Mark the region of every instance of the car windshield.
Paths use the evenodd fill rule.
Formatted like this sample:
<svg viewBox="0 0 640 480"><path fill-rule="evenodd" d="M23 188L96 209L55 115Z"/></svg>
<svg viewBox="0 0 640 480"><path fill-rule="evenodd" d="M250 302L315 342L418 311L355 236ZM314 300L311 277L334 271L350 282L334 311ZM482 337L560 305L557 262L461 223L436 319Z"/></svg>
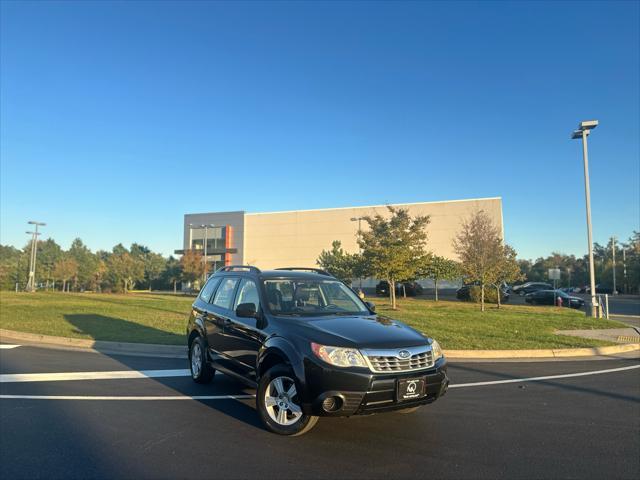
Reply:
<svg viewBox="0 0 640 480"><path fill-rule="evenodd" d="M265 290L269 309L275 315L322 315L369 314L368 310L364 304L353 291L341 282L334 280L279 279L264 281Z"/></svg>

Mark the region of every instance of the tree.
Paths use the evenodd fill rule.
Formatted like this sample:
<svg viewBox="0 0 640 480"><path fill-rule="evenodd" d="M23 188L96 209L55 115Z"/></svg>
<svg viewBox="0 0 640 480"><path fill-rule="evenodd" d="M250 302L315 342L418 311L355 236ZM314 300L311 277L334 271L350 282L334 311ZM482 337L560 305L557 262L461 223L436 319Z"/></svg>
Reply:
<svg viewBox="0 0 640 480"><path fill-rule="evenodd" d="M77 262L78 268L77 274L74 278L74 288L90 289L93 283L98 265L98 259L82 241L79 237L73 240L67 254Z"/></svg>
<svg viewBox="0 0 640 480"><path fill-rule="evenodd" d="M396 309L396 302L395 287L397 282L416 278L421 266L425 263L427 256L425 249L427 238L425 228L430 221L428 216L419 216L412 218L406 209L399 209L388 206L390 217L385 218L379 214L362 218L368 223L368 230L359 232L358 237L358 242L362 251L362 258L366 274L386 280L389 284L390 297L392 309Z"/></svg>
<svg viewBox="0 0 640 480"><path fill-rule="evenodd" d="M346 253L343 249L340 241L336 240L332 242L332 249L328 251L323 250L316 261L317 265L345 283L350 283L357 275L357 269L359 261L359 255Z"/></svg>
<svg viewBox="0 0 640 480"><path fill-rule="evenodd" d="M166 263L166 267L162 275L163 281L168 284L172 284L174 293L177 293L177 284L181 279L183 275L181 263L176 259L174 257L170 256Z"/></svg>
<svg viewBox="0 0 640 480"><path fill-rule="evenodd" d="M140 259L133 256L127 252L122 252L118 249L119 253L114 253L109 256L107 263L108 272L114 286L122 285L124 294L133 288L136 282L144 279L144 264Z"/></svg>
<svg viewBox="0 0 640 480"><path fill-rule="evenodd" d="M188 250L182 255L180 262L182 268L183 280L193 283L200 279L204 272L203 255L195 250Z"/></svg>
<svg viewBox="0 0 640 480"><path fill-rule="evenodd" d="M38 242L37 265L37 276L41 279L45 279L48 287L50 281L54 280L53 272L56 262L64 258L64 253L61 247L52 239L50 238L45 241Z"/></svg>
<svg viewBox="0 0 640 480"><path fill-rule="evenodd" d="M152 252L148 247L135 243L131 245L130 252L132 256L143 262L144 266L144 278L147 284L148 291L151 291L152 285L153 282L159 279L166 266L166 261L162 255Z"/></svg>
<svg viewBox="0 0 640 480"><path fill-rule="evenodd" d="M420 276L433 279L435 288L435 301L438 301L438 282L441 280L454 280L460 276L460 271L458 263L452 260L443 257L432 255L427 261L423 270L420 271Z"/></svg>
<svg viewBox="0 0 640 480"><path fill-rule="evenodd" d="M76 260L72 258L68 257L57 261L55 264L52 274L54 279L62 281L62 292L67 291L67 282L71 279L76 277L78 273L78 264Z"/></svg>
<svg viewBox="0 0 640 480"><path fill-rule="evenodd" d="M481 311L485 312L484 298L485 286L493 283L493 276L497 270L502 254L502 242L499 229L494 225L490 218L482 209L472 215L470 219L464 221L461 230L453 241L453 246L461 261L461 270L467 281L476 282L481 286Z"/></svg>
<svg viewBox="0 0 640 480"><path fill-rule="evenodd" d="M493 278L493 284L496 289L497 299L497 305L499 309L501 306L501 293L500 289L503 283L511 283L516 282L524 278L520 268L520 265L516 258L517 255L515 249L508 245L502 245L499 251L498 263L496 265L491 275Z"/></svg>

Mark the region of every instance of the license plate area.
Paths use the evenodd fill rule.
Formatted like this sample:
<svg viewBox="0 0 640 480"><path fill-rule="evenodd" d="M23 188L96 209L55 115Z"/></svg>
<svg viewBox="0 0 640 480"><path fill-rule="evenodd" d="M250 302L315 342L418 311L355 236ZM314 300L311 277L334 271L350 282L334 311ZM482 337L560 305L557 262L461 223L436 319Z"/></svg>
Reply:
<svg viewBox="0 0 640 480"><path fill-rule="evenodd" d="M414 378L399 379L397 383L396 393L396 397L399 402L418 399L424 397L426 394L426 381L424 377L420 377Z"/></svg>

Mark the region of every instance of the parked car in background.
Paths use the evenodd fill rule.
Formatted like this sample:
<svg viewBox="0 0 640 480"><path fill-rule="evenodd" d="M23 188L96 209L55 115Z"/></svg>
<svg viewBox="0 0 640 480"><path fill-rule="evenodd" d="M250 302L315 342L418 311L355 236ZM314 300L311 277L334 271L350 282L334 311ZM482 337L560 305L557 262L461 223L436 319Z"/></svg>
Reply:
<svg viewBox="0 0 640 480"><path fill-rule="evenodd" d="M460 300L467 301L471 300L471 295L470 297L472 287L479 286L476 282L471 284L466 284L459 288L456 292L456 297ZM510 288L507 284L503 284L500 289L501 295L501 302L504 303L508 302L510 294L509 292ZM486 290L490 289L494 289L496 287L490 286L485 286Z"/></svg>
<svg viewBox="0 0 640 480"><path fill-rule="evenodd" d="M522 296L539 290L553 290L553 286L547 283L541 282L527 282L527 283L513 287L513 292L518 294Z"/></svg>
<svg viewBox="0 0 640 480"><path fill-rule="evenodd" d="M534 305L557 305L558 303L557 298L562 299L562 306L574 308L578 309L584 306L585 302L582 298L568 295L568 294L561 290L540 290L524 295L525 302Z"/></svg>
<svg viewBox="0 0 640 480"><path fill-rule="evenodd" d="M581 292L579 287L564 287L559 289L560 290L568 294L577 293Z"/></svg>
<svg viewBox="0 0 640 480"><path fill-rule="evenodd" d="M612 287L598 284L596 284L596 294L608 294L610 295L614 293L614 291ZM587 294L591 293L591 289L589 285L582 287L579 291L579 293L587 293Z"/></svg>
<svg viewBox="0 0 640 480"><path fill-rule="evenodd" d="M403 295L405 291L407 296L415 296L423 294L423 287L416 282L396 282L396 295ZM379 282L376 286L376 295L381 296L389 296L389 283L384 280Z"/></svg>

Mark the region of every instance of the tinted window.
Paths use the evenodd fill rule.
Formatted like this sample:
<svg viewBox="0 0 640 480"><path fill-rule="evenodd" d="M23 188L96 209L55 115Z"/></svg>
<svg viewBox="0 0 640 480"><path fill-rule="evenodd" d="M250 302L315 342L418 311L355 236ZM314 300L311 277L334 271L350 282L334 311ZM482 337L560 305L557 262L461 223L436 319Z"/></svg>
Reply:
<svg viewBox="0 0 640 480"><path fill-rule="evenodd" d="M254 281L247 279L243 279L238 292L234 305L234 310L239 304L248 303L254 303L257 312L260 304L258 290L256 285Z"/></svg>
<svg viewBox="0 0 640 480"><path fill-rule="evenodd" d="M225 309L230 309L232 303L234 290L238 282L238 278L224 278L221 282L219 287L216 292L214 299L212 303L215 305Z"/></svg>
<svg viewBox="0 0 640 480"><path fill-rule="evenodd" d="M220 281L220 278L213 278L212 276L202 289L200 293L199 297L206 302L210 301L212 295Z"/></svg>

